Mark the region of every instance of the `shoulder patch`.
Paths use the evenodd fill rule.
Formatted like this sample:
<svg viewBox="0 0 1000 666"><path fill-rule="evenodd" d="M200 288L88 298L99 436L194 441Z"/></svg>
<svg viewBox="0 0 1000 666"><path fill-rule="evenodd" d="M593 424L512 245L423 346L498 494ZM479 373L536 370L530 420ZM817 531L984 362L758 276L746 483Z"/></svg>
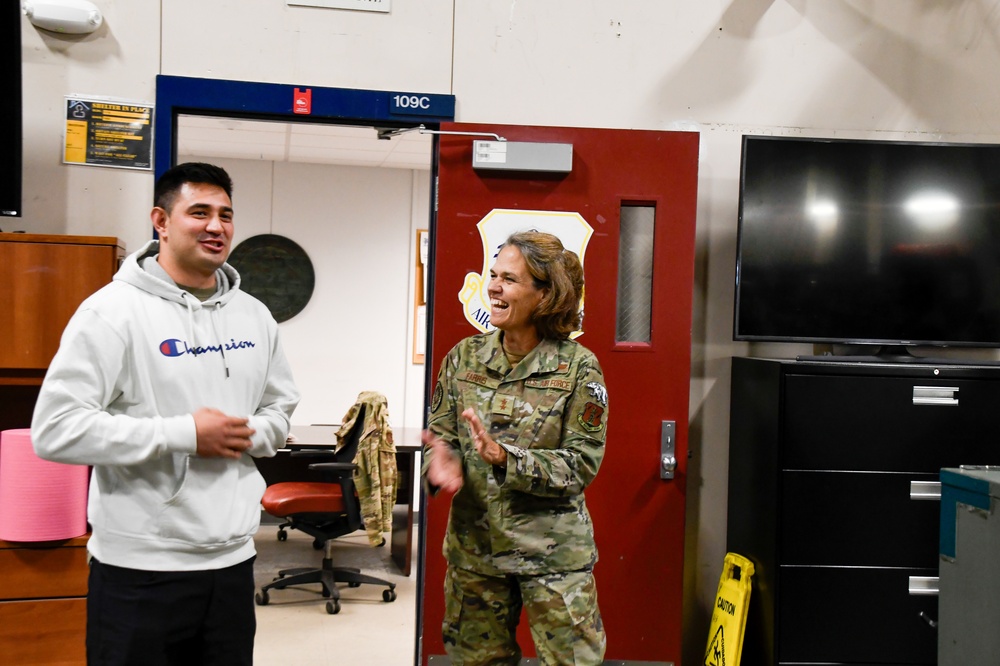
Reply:
<svg viewBox="0 0 1000 666"><path fill-rule="evenodd" d="M432 395L431 406L431 411L436 412L440 406L442 402L443 398L443 389L441 384L437 383Z"/></svg>
<svg viewBox="0 0 1000 666"><path fill-rule="evenodd" d="M605 409L601 406L592 402L587 402L584 407L582 412L577 418L578 423L586 430L590 432L595 432L599 431L604 427L603 420L603 416Z"/></svg>
<svg viewBox="0 0 1000 666"><path fill-rule="evenodd" d="M589 382L586 387L591 396L602 406L607 406L608 397L606 387L597 382Z"/></svg>

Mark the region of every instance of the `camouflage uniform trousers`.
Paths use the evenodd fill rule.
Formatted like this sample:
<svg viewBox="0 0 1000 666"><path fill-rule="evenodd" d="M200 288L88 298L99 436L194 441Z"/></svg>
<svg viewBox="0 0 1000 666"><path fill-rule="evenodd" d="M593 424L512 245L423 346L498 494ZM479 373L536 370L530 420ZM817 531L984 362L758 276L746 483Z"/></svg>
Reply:
<svg viewBox="0 0 1000 666"><path fill-rule="evenodd" d="M602 664L606 646L606 638L597 602L597 591L592 571L578 571L532 576L488 576L449 566L445 578L445 615L443 623L444 644L453 666L519 664L522 653L516 639L516 629L524 606L540 664L547 666L564 665L586 666Z"/></svg>

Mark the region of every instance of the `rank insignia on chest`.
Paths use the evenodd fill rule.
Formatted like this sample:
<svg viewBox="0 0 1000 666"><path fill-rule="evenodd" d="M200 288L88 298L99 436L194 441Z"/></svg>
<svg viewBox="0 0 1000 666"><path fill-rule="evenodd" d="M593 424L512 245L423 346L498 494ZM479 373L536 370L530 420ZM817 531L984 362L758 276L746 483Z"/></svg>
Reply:
<svg viewBox="0 0 1000 666"><path fill-rule="evenodd" d="M514 399L512 396L501 394L497 394L493 399L493 413L510 416L512 414L514 403Z"/></svg>
<svg viewBox="0 0 1000 666"><path fill-rule="evenodd" d="M603 429L603 416L605 409L599 405L593 402L587 402L582 412L577 418L580 425L589 432L595 432Z"/></svg>

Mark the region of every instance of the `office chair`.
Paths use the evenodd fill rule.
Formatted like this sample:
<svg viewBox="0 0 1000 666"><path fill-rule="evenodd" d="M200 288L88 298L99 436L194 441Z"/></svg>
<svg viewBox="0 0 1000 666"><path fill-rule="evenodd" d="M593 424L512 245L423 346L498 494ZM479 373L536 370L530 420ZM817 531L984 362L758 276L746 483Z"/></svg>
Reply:
<svg viewBox="0 0 1000 666"><path fill-rule="evenodd" d="M272 582L265 584L255 596L256 604L263 606L270 602L269 590L304 584L321 583L323 597L328 599L325 610L332 615L340 612L340 595L336 583L347 583L350 588L365 584L385 585L387 589L382 592L383 601L390 602L396 600L395 583L361 573L358 568L333 566L333 551L335 539L363 528L360 503L355 490L353 474L357 466L354 461L364 429L364 406L343 441L343 446L337 450L292 451L292 456L313 457L330 461L310 464L308 468L321 471L331 481L325 482L285 482L273 484L267 488L262 499L262 506L268 513L285 520L279 527L278 539L283 541L288 537L285 528L298 529L314 537L314 548L321 544L324 549L324 557L320 568L304 567L280 570Z"/></svg>

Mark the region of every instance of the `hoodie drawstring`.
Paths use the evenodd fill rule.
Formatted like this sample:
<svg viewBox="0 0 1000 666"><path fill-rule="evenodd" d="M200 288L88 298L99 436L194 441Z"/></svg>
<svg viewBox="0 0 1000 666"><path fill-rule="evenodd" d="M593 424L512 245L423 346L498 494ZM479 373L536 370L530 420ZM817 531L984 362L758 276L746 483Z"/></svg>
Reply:
<svg viewBox="0 0 1000 666"><path fill-rule="evenodd" d="M227 380L230 376L230 372L227 359L225 353L225 339L219 334L218 325L218 316L221 303L217 302L212 304L210 318L212 325L212 330L214 335L219 342L220 351L224 364Z"/></svg>
<svg viewBox="0 0 1000 666"><path fill-rule="evenodd" d="M195 345L194 326L194 309L192 300L196 300L194 296L186 292L182 292L182 299L186 306L188 315L187 323L188 333L188 339L191 345Z"/></svg>
<svg viewBox="0 0 1000 666"><path fill-rule="evenodd" d="M226 378L230 378L230 371L225 353L225 341L219 333L219 325L218 321L219 313L222 304L217 301L210 304L198 304L204 308L209 309L209 315L213 337L218 343L218 348L224 364ZM193 347L197 347L197 343L194 332L194 303L198 301L193 295L187 292L183 292L182 296L188 312L188 320L187 324L188 332L188 339Z"/></svg>

